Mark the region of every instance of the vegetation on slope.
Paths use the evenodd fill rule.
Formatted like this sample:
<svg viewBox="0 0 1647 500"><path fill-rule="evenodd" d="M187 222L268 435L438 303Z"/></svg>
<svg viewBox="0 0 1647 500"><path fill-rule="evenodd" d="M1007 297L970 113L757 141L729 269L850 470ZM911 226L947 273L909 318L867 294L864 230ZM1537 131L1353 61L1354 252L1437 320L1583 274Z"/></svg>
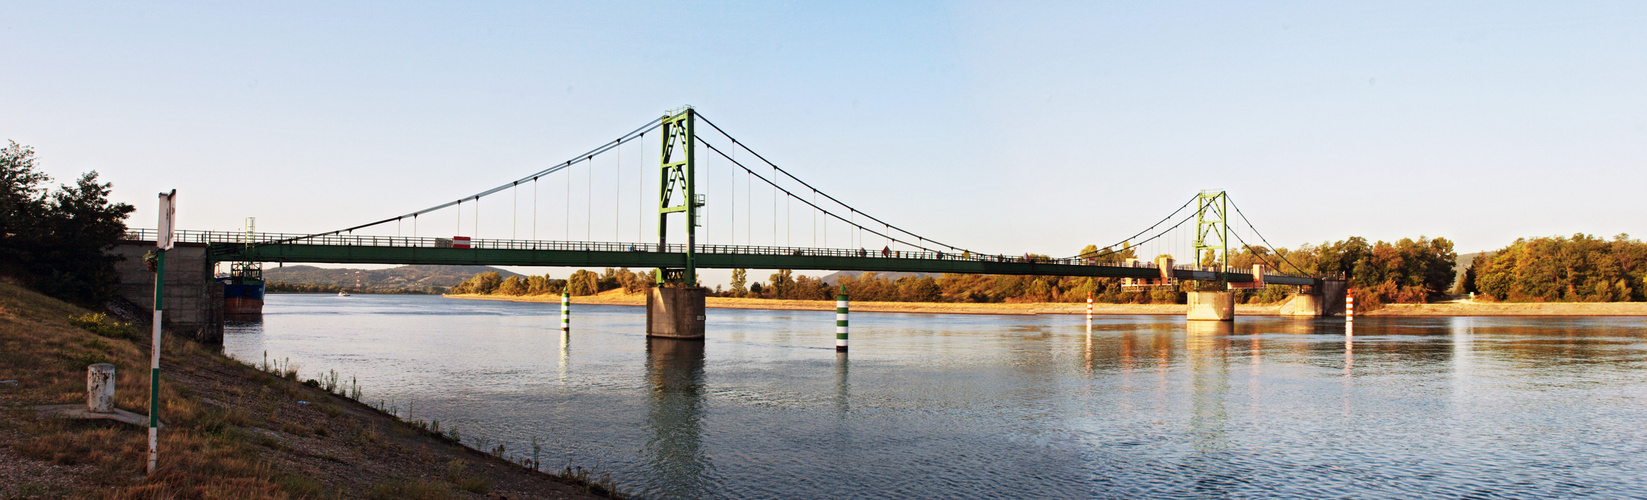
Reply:
<svg viewBox="0 0 1647 500"><path fill-rule="evenodd" d="M144 475L148 447L144 428L101 421L37 420L31 406L43 404L85 404L86 365L105 361L117 366L115 407L147 415L149 380L147 338L140 325L123 324L8 283L0 283L0 433L0 497L209 498L483 498L492 492L512 498L569 498L609 491L609 486L560 479L532 471L538 465L525 458L503 459L507 451L496 448L491 455L458 445L454 430L437 431L438 424L405 421L336 393L345 392L338 380L300 382L291 366L250 367L185 341L167 339L163 349L161 460L155 475ZM359 400L359 387L347 392Z"/></svg>

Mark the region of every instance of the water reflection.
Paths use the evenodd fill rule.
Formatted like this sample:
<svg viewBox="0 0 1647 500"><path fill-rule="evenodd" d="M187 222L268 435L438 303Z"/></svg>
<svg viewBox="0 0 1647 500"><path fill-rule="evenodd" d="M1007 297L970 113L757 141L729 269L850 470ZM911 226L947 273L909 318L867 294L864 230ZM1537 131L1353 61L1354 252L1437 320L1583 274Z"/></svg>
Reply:
<svg viewBox="0 0 1647 500"><path fill-rule="evenodd" d="M642 452L651 471L647 490L665 498L699 498L711 493L705 475L713 467L702 449L702 419L704 415L704 341L648 337L646 341L647 377L650 388L646 426L650 435Z"/></svg>
<svg viewBox="0 0 1647 500"><path fill-rule="evenodd" d="M846 422L850 408L850 364L847 352L837 352L835 367L835 389L834 404L838 419Z"/></svg>
<svg viewBox="0 0 1647 500"><path fill-rule="evenodd" d="M243 359L290 358L308 373L331 369L360 377L375 398L417 399L419 412L520 447L532 436L551 439L557 462L591 466L642 498L967 497L975 498L1400 497L1418 491L1448 496L1647 498L1641 450L1647 449L1647 400L1639 391L1647 373L1647 320L1640 318L1359 318L1352 332L1343 320L1240 317L1233 324L1148 316L1096 317L1088 335L1082 318L865 314L860 327L875 346L830 358L832 314L783 311L713 311L722 326L706 343L643 338L637 308L588 306L575 345L541 326L559 317L537 305L448 300L435 297L373 297L360 300L283 296L272 299L263 323L240 324L227 333L225 349Z"/></svg>

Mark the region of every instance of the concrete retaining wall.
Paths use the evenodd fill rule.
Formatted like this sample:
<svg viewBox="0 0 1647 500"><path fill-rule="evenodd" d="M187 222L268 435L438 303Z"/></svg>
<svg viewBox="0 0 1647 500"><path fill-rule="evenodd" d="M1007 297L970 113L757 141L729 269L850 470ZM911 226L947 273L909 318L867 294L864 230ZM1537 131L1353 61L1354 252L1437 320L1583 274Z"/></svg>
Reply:
<svg viewBox="0 0 1647 500"><path fill-rule="evenodd" d="M223 332L223 286L213 279L213 269L205 253L206 245L177 243L166 255L166 285L164 291L164 326L168 332L186 336L195 341L211 345L221 345ZM144 254L155 249L154 241L120 241L110 253L125 257L115 265L120 275L119 295L147 311L152 313L154 298L154 273L149 270L143 258Z"/></svg>

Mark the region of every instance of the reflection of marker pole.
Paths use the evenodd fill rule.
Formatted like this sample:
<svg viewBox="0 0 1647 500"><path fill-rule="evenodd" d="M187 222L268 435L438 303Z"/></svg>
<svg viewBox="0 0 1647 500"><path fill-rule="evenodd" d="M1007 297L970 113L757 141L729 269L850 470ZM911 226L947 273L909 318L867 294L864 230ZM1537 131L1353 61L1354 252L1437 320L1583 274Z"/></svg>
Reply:
<svg viewBox="0 0 1647 500"><path fill-rule="evenodd" d="M569 332L570 322L570 304L569 293L563 292L561 296L561 332Z"/></svg>
<svg viewBox="0 0 1647 500"><path fill-rule="evenodd" d="M1093 298L1091 292L1089 292L1086 301L1086 325L1088 333L1091 332L1093 317Z"/></svg>
<svg viewBox="0 0 1647 500"><path fill-rule="evenodd" d="M849 310L848 299L844 286L842 286L836 298L837 313L836 324L836 350L841 352L848 351L848 314Z"/></svg>

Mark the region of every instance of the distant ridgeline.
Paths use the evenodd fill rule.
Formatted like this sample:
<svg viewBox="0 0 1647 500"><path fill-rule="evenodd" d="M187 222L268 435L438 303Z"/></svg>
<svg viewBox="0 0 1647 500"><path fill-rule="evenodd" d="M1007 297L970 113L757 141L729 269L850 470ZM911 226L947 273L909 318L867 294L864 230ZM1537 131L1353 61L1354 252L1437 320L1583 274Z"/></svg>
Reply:
<svg viewBox="0 0 1647 500"><path fill-rule="evenodd" d="M433 294L443 293L477 273L487 272L500 273L506 276L519 276L514 273L485 266L410 265L378 270L321 268L312 266L299 265L265 269L263 273L269 293L336 293L340 291L349 291L354 293Z"/></svg>
<svg viewBox="0 0 1647 500"><path fill-rule="evenodd" d="M1508 247L1477 257L1465 271L1458 288L1459 293L1475 292L1493 300L1520 302L1602 302L1647 300L1647 245L1624 234L1617 235L1612 240L1576 233L1571 237L1545 237L1530 239L1519 239Z"/></svg>
<svg viewBox="0 0 1647 500"><path fill-rule="evenodd" d="M997 302L1084 302L1089 293L1098 301L1109 303L1184 303L1185 293L1205 284L1183 283L1177 289L1126 290L1118 278L1103 278L960 274L926 275L915 273L835 273L821 277L797 275L790 270L779 270L763 282L749 282L745 269L734 269L729 289L716 286L713 296L803 300L832 300L841 286L853 300L868 301L992 303ZM1302 246L1295 250L1256 247L1231 253L1230 266L1249 270L1253 264L1268 264L1273 272L1346 278L1357 291L1357 305L1366 308L1394 302L1422 302L1441 297L1453 286L1457 256L1450 241L1443 238L1368 243L1364 238L1354 237L1342 241ZM451 292L496 295L560 294L564 289L573 295L587 295L620 288L637 294L655 280L655 274L608 268L601 274L579 269L567 279L554 279L548 276L509 276L494 272L481 273L453 288ZM1284 300L1295 291L1285 285L1234 291L1242 303L1271 303ZM1090 245L1080 253L1101 262L1118 262L1137 257L1134 247L1102 250Z"/></svg>

